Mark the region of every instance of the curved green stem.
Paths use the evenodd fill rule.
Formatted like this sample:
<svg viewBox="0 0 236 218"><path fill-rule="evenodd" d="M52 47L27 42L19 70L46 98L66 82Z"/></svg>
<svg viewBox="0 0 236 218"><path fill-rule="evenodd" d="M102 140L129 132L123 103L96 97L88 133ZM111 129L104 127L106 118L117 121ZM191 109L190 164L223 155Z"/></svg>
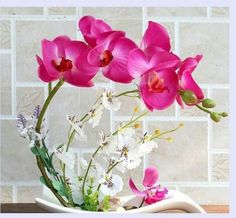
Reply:
<svg viewBox="0 0 236 218"><path fill-rule="evenodd" d="M57 198L62 205L66 207L68 207L69 206L67 202L58 194L56 189L53 187L52 182L48 176L45 170L45 169L42 158L36 155L37 165L45 181L47 186L53 193ZM57 92L63 84L65 82L62 80L60 80L57 84L50 92L43 106L38 119L37 122L36 127L35 129L37 133L40 133L40 131L43 119L47 109L52 99ZM38 140L36 143L37 148L38 147L40 147L40 144Z"/></svg>
<svg viewBox="0 0 236 218"><path fill-rule="evenodd" d="M205 112L210 114L213 113L209 110L197 104L196 103L196 107Z"/></svg>

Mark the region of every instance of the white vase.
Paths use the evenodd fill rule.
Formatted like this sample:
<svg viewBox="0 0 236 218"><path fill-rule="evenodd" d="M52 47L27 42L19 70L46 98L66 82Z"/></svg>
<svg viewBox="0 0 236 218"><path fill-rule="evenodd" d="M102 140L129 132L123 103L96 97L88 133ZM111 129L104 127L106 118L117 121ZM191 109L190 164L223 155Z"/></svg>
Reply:
<svg viewBox="0 0 236 218"><path fill-rule="evenodd" d="M166 199L151 205L144 205L141 208L124 211L110 212L108 213L155 213L167 210L180 210L184 211L188 213L206 213L203 208L194 202L191 198L184 194L178 191L174 190L169 190L168 194ZM42 198L36 198L35 200L37 205L49 212L62 213L90 213L92 212L82 210L78 208L70 208L62 206L59 202L54 196L48 188L44 187ZM136 206L140 205L141 199L133 195L129 195L131 196L120 197L121 206L130 205ZM94 212L100 214L105 212Z"/></svg>

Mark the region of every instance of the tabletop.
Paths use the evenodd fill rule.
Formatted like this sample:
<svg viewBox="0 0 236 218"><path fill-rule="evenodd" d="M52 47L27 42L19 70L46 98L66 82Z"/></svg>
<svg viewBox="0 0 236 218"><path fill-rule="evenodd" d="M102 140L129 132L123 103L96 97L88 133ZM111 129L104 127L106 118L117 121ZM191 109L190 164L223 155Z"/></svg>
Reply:
<svg viewBox="0 0 236 218"><path fill-rule="evenodd" d="M1 213L46 213L48 212L39 207L34 203L7 203L5 204L1 204ZM208 213L229 213L229 206L227 205L201 205L205 210ZM183 211L176 210L173 210L169 211L163 211L163 213L183 213Z"/></svg>

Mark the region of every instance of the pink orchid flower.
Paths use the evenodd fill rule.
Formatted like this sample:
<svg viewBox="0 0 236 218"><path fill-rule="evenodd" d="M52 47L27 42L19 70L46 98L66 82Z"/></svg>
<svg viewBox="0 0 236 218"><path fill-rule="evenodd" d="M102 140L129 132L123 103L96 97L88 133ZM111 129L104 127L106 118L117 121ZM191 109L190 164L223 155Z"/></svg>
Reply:
<svg viewBox="0 0 236 218"><path fill-rule="evenodd" d="M60 36L51 41L47 40L46 39L42 40L42 60L38 55L36 56L38 64L39 64L38 73L39 78L45 82L50 82L55 80L62 79L71 84L76 86L89 87L93 85L93 83L91 80L96 74L98 68L91 66L87 61L87 56L90 50L90 48L84 43L80 41L72 41L69 37L65 36Z"/></svg>
<svg viewBox="0 0 236 218"><path fill-rule="evenodd" d="M161 25L157 23L153 22L149 22L148 27L143 36L141 44L141 49L135 49L130 52L128 60L128 70L131 76L135 78L140 78L140 83L139 87L142 98L148 109L152 111L155 109L162 110L170 106L175 100L177 94L178 88L178 79L177 75L175 71L180 64L180 60L178 56L170 52L170 39L168 34L165 28Z"/></svg>
<svg viewBox="0 0 236 218"><path fill-rule="evenodd" d="M162 200L166 198L166 193L167 195L168 191L166 188L163 188L159 185L155 185L155 184L158 180L159 177L157 169L154 167L152 166L145 169L145 173L143 181L143 184L144 190L140 191L135 185L132 179L130 177L129 184L129 185L133 193L138 196L144 198L144 201L148 204L152 204Z"/></svg>
<svg viewBox="0 0 236 218"><path fill-rule="evenodd" d="M109 32L112 31L111 27L101 19L97 19L91 16L83 16L79 21L78 25L83 35L86 42L92 47L93 47L96 45L96 41L99 36L103 33Z"/></svg>
<svg viewBox="0 0 236 218"><path fill-rule="evenodd" d="M175 100L177 94L178 88L178 78L175 70L178 66L180 61L178 57L172 54L161 49L156 49L154 55L150 58L142 51L139 49L135 49L130 53L128 61L128 71L134 78L141 77L139 87L142 99L149 110L152 111L155 109L162 110L170 106Z"/></svg>
<svg viewBox="0 0 236 218"><path fill-rule="evenodd" d="M98 37L96 43L98 44L88 53L88 62L93 66L102 68L103 75L109 79L116 82L123 83L129 83L134 79L129 73L127 67L129 53L138 46L131 40L125 37L125 33L121 31L114 31L110 35L103 34Z"/></svg>
<svg viewBox="0 0 236 218"><path fill-rule="evenodd" d="M178 71L179 84L180 88L179 86L180 91L184 91L188 90L193 92L196 97L198 101L199 102L195 102L198 103L205 98L202 90L194 80L192 76L192 73L195 69L202 58L204 56L200 55L196 55L195 57L189 57L184 60L181 65ZM178 103L182 108L184 107L183 102L181 98L180 94L178 94L176 99Z"/></svg>

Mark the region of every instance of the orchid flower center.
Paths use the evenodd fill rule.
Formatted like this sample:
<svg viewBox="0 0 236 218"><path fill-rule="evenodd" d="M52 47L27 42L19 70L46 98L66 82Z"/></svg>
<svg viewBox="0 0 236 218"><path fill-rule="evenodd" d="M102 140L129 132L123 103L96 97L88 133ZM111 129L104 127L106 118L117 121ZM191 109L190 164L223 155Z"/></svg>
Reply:
<svg viewBox="0 0 236 218"><path fill-rule="evenodd" d="M102 53L101 58L99 64L100 67L104 67L108 65L112 60L113 58L113 56L111 52L112 51L106 50Z"/></svg>
<svg viewBox="0 0 236 218"><path fill-rule="evenodd" d="M151 72L149 76L148 83L149 91L152 92L161 93L163 92L168 88L165 86L164 79L159 77L157 72L152 72L152 74Z"/></svg>
<svg viewBox="0 0 236 218"><path fill-rule="evenodd" d="M56 63L56 61L53 61L53 63L56 69L60 72L64 72L72 69L73 65L71 60L63 58L62 58L59 64Z"/></svg>

